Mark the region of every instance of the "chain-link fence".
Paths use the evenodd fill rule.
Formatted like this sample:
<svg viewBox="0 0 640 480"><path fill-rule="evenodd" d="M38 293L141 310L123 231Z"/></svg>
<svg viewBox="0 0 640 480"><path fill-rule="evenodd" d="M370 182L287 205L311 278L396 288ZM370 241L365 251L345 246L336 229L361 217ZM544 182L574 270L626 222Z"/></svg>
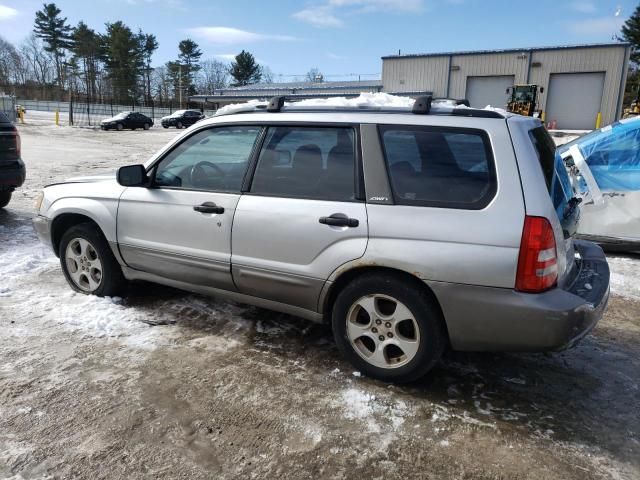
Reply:
<svg viewBox="0 0 640 480"><path fill-rule="evenodd" d="M4 113L8 116L11 121L16 121L16 102L15 97L8 96L4 96L0 96L0 112Z"/></svg>
<svg viewBox="0 0 640 480"><path fill-rule="evenodd" d="M130 105L106 104L30 100L18 100L18 104L22 105L27 111L59 112L61 120L66 124L77 126L98 126L103 119L111 117L123 111L134 111L139 112L153 119L157 125L160 119L178 110L178 106L172 107L162 107ZM213 115L216 110L205 110L204 113L207 116Z"/></svg>

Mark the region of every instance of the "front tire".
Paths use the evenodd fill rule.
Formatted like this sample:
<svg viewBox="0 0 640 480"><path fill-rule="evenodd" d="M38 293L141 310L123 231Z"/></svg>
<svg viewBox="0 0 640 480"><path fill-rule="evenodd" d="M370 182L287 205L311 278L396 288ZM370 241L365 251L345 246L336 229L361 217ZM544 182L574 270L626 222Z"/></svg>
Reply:
<svg viewBox="0 0 640 480"><path fill-rule="evenodd" d="M401 275L367 274L353 280L337 296L332 313L332 325L335 341L340 351L352 364L366 375L384 381L403 383L414 381L425 375L440 359L446 344L446 337L443 318L438 305L428 292L415 285Z"/></svg>
<svg viewBox="0 0 640 480"><path fill-rule="evenodd" d="M70 228L63 234L59 248L59 257L64 275L71 288L80 293L102 296L113 296L118 295L123 291L126 284L122 271L109 246L107 241L97 227L89 223L83 223Z"/></svg>
<svg viewBox="0 0 640 480"><path fill-rule="evenodd" d="M119 131L122 131L123 129L123 125L121 124L117 124L116 128L118 132Z"/></svg>
<svg viewBox="0 0 640 480"><path fill-rule="evenodd" d="M183 127L183 126L182 122L177 122L177 126L176 124L177 129L182 129Z"/></svg>
<svg viewBox="0 0 640 480"><path fill-rule="evenodd" d="M1 192L0 193L0 208L4 208L8 205L10 201L12 196L12 192L8 191L3 191Z"/></svg>
<svg viewBox="0 0 640 480"><path fill-rule="evenodd" d="M149 130L150 126L148 123L145 123L143 127L145 131L146 130Z"/></svg>

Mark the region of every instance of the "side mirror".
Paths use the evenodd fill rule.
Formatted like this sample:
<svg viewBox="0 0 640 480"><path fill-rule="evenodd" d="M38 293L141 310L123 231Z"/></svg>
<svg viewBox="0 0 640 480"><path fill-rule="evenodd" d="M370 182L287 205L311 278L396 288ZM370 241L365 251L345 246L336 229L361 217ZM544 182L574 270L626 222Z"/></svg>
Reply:
<svg viewBox="0 0 640 480"><path fill-rule="evenodd" d="M540 92L541 94L544 93L544 87L540 87Z"/></svg>
<svg viewBox="0 0 640 480"><path fill-rule="evenodd" d="M510 94L511 92L511 88L507 88L506 90L506 94Z"/></svg>
<svg viewBox="0 0 640 480"><path fill-rule="evenodd" d="M146 186L148 183L148 177L145 169L143 165L139 164L137 165L133 165L121 167L118 169L117 176L117 180L119 184L126 187L141 186Z"/></svg>

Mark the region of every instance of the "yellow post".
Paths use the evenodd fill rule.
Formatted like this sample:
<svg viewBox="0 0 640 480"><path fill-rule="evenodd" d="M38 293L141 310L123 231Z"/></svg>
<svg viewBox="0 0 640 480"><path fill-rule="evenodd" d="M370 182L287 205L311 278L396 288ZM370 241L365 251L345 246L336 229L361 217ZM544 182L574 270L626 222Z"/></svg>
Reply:
<svg viewBox="0 0 640 480"><path fill-rule="evenodd" d="M598 129L600 128L602 119L602 115L601 112L598 112L596 120L596 124L595 128Z"/></svg>
<svg viewBox="0 0 640 480"><path fill-rule="evenodd" d="M545 123L545 111L542 111L541 114L541 119L542 123Z"/></svg>
<svg viewBox="0 0 640 480"><path fill-rule="evenodd" d="M56 126L59 126L59 110L56 109L55 114L55 122Z"/></svg>
<svg viewBox="0 0 640 480"><path fill-rule="evenodd" d="M20 107L19 114L19 116L21 124L24 124L24 108L22 107Z"/></svg>

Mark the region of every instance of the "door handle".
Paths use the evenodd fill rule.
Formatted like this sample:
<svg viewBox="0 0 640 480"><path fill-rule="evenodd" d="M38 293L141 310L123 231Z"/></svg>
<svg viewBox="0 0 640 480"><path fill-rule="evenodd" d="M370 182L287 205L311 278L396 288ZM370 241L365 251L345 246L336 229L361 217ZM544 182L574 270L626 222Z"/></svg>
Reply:
<svg viewBox="0 0 640 480"><path fill-rule="evenodd" d="M193 207L193 210L202 213L209 213L220 214L224 213L224 207L218 206L212 202L204 202L203 204L199 205Z"/></svg>
<svg viewBox="0 0 640 480"><path fill-rule="evenodd" d="M350 218L346 215L342 213L335 213L327 217L320 217L319 223L331 226L349 227L354 228L359 226L359 219Z"/></svg>

